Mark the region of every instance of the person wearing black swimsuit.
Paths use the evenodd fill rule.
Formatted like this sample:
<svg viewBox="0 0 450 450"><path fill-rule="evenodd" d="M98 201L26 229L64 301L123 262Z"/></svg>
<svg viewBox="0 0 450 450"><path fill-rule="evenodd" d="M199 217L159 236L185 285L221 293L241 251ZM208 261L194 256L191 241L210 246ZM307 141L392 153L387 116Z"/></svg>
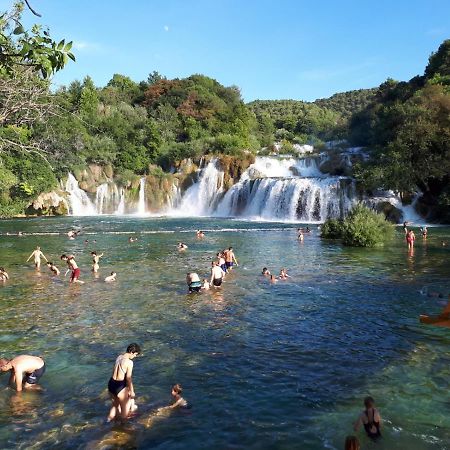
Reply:
<svg viewBox="0 0 450 450"><path fill-rule="evenodd" d="M381 437L381 417L378 411L374 406L374 399L369 396L364 399L365 410L361 413L358 419L354 425L354 430L357 431L362 423L367 435L370 439L375 440Z"/></svg>

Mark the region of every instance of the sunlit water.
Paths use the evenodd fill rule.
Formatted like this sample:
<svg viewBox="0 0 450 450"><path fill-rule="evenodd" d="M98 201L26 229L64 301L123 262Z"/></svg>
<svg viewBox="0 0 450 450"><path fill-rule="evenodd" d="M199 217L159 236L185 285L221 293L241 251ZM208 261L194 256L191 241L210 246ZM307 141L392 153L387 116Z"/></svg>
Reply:
<svg viewBox="0 0 450 450"><path fill-rule="evenodd" d="M419 313L438 313L446 301L420 294L423 288L449 294L450 247L441 247L441 240L450 240L449 228L431 228L427 242L418 237L414 256L408 256L400 230L392 245L384 249L350 249L319 238L316 228L300 244L296 239L295 225L208 220L99 217L0 221L0 266L6 267L12 279L0 288L0 355L28 353L44 356L48 369L41 381L44 392L15 394L6 385L7 375L0 376L0 448L96 448L221 449L341 449L362 406L363 397L374 395L384 420L383 439L375 445L359 433L364 448L421 450L450 448L450 407L448 396L450 330L421 325L418 320ZM104 423L110 405L106 387L116 356L131 342L139 342L145 354L135 362L134 378L140 415L125 427ZM207 275L210 262L217 251L233 244L240 264L219 291L196 295L186 295L185 274L188 269ZM63 267L58 258L61 253L75 253L85 285L70 286L64 276L52 277L44 266L39 274L26 259L39 243L45 255ZM193 406L190 411L166 416L151 416L157 407L170 403L170 386L177 382L183 384L185 397ZM293 279L271 285L260 274L263 265L276 272L285 265ZM98 280L90 272L90 250L105 252ZM73 226L80 226L83 234L71 242L64 233ZM113 269L119 274L117 284L105 284L102 280ZM185 253L176 252L176 244L182 240L190 246ZM204 240L195 239L196 228L208 229ZM28 233L23 237L5 235L20 230ZM133 232L138 241L130 245L127 237Z"/></svg>

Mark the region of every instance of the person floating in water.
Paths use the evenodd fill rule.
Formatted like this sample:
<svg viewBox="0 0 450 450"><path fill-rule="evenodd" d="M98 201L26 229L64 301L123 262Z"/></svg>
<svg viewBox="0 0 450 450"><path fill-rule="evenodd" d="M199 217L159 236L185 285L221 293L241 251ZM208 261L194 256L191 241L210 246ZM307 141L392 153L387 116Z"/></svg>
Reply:
<svg viewBox="0 0 450 450"><path fill-rule="evenodd" d="M103 253L102 252L99 256L96 251L92 251L91 254L93 258L92 272L97 273L99 269L99 262L101 257L103 257Z"/></svg>
<svg viewBox="0 0 450 450"><path fill-rule="evenodd" d="M117 276L116 272L111 272L110 276L105 277L104 281L107 282L112 282L116 281L116 276Z"/></svg>
<svg viewBox="0 0 450 450"><path fill-rule="evenodd" d="M237 267L239 265L237 261L232 247L229 247L228 250L225 250L224 253L226 264L226 269L229 271L231 271L235 263Z"/></svg>
<svg viewBox="0 0 450 450"><path fill-rule="evenodd" d="M55 266L53 262L47 262L46 264L49 269L54 275L58 275L60 274L60 270Z"/></svg>
<svg viewBox="0 0 450 450"><path fill-rule="evenodd" d="M354 425L354 430L357 431L362 423L366 432L367 436L373 440L375 440L381 437L381 417L378 411L374 406L375 402L372 397L369 396L364 399L364 403L365 409L360 415Z"/></svg>
<svg viewBox="0 0 450 450"><path fill-rule="evenodd" d="M72 271L69 283L75 283L84 284L84 282L79 280L80 272L80 270L75 260L73 255L68 255L63 254L60 259L66 262L68 266L68 268L65 274L65 277L69 271Z"/></svg>
<svg viewBox="0 0 450 450"><path fill-rule="evenodd" d="M48 261L44 254L42 252L39 246L36 247L36 248L29 257L26 262L28 262L33 256L34 258L35 269L40 269L41 261L41 257L45 259L45 261Z"/></svg>
<svg viewBox="0 0 450 450"><path fill-rule="evenodd" d="M125 354L117 356L111 377L108 383L108 390L111 396L112 404L110 411L107 418L108 422L120 416L124 421L138 408L135 404L135 393L132 380L133 364L133 359L141 353L140 345L133 343L127 347Z"/></svg>
<svg viewBox="0 0 450 450"><path fill-rule="evenodd" d="M0 359L0 372L10 372L9 384L16 384L16 391L19 392L25 389L35 388L39 380L45 372L45 363L43 359L39 357L27 355L20 355L10 360L4 359Z"/></svg>
<svg viewBox="0 0 450 450"><path fill-rule="evenodd" d="M269 270L267 269L269 268L264 267L262 270L262 275L267 276L271 277L270 276L271 274Z"/></svg>
<svg viewBox="0 0 450 450"><path fill-rule="evenodd" d="M136 239L138 238L133 238L131 235L128 239L129 242L132 243L138 240Z"/></svg>
<svg viewBox="0 0 450 450"><path fill-rule="evenodd" d="M211 265L211 275L210 284L216 288L221 286L225 273L219 265L218 261L214 261Z"/></svg>
<svg viewBox="0 0 450 450"><path fill-rule="evenodd" d="M190 293L195 292L199 292L203 285L197 273L193 272L188 272L186 276L186 281L188 285L189 294Z"/></svg>
<svg viewBox="0 0 450 450"><path fill-rule="evenodd" d="M201 230L197 230L196 234L197 238L201 238L200 239L204 238L205 235L203 231Z"/></svg>
<svg viewBox="0 0 450 450"><path fill-rule="evenodd" d="M188 247L185 243L181 242L180 241L177 245L178 250L181 251L185 251Z"/></svg>
<svg viewBox="0 0 450 450"><path fill-rule="evenodd" d="M4 282L8 280L9 280L9 276L5 269L2 267L0 267L0 282Z"/></svg>
<svg viewBox="0 0 450 450"><path fill-rule="evenodd" d="M176 384L172 387L171 392L171 394L174 399L174 403L171 403L173 404L158 409L158 411L162 411L167 410L174 409L178 408L189 409L190 406L186 400L181 396L183 390L181 385L180 384Z"/></svg>

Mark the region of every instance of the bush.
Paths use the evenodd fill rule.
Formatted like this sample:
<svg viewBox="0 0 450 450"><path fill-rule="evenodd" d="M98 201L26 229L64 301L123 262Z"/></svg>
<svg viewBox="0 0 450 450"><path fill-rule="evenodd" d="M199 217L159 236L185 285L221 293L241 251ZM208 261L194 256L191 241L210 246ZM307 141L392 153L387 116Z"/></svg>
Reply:
<svg viewBox="0 0 450 450"><path fill-rule="evenodd" d="M371 247L380 246L393 237L394 231L393 225L386 221L384 215L378 213L360 204L355 206L348 216L344 219L342 230L342 241L344 245L363 247Z"/></svg>
<svg viewBox="0 0 450 450"><path fill-rule="evenodd" d="M325 238L334 239L339 239L342 237L343 227L343 221L338 219L327 219L324 223L321 228L321 237Z"/></svg>

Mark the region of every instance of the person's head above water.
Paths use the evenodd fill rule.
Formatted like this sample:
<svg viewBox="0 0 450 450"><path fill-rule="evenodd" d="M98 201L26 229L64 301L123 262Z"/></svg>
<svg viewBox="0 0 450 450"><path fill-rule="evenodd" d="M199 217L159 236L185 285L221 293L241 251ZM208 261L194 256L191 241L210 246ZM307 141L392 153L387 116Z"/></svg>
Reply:
<svg viewBox="0 0 450 450"><path fill-rule="evenodd" d="M135 354L137 355L141 353L141 349L139 345L137 343L133 343L129 345L128 346L126 352L131 354Z"/></svg>
<svg viewBox="0 0 450 450"><path fill-rule="evenodd" d="M96 251L91 251L91 255L97 255Z"/></svg>
<svg viewBox="0 0 450 450"><path fill-rule="evenodd" d="M181 385L177 383L172 388L172 394L175 395L181 395L183 390Z"/></svg>
<svg viewBox="0 0 450 450"><path fill-rule="evenodd" d="M0 358L0 369L4 366L8 364L9 362L9 360L4 358Z"/></svg>
<svg viewBox="0 0 450 450"><path fill-rule="evenodd" d="M364 404L366 408L366 409L373 408L375 402L373 398L374 397L368 396L364 398Z"/></svg>

